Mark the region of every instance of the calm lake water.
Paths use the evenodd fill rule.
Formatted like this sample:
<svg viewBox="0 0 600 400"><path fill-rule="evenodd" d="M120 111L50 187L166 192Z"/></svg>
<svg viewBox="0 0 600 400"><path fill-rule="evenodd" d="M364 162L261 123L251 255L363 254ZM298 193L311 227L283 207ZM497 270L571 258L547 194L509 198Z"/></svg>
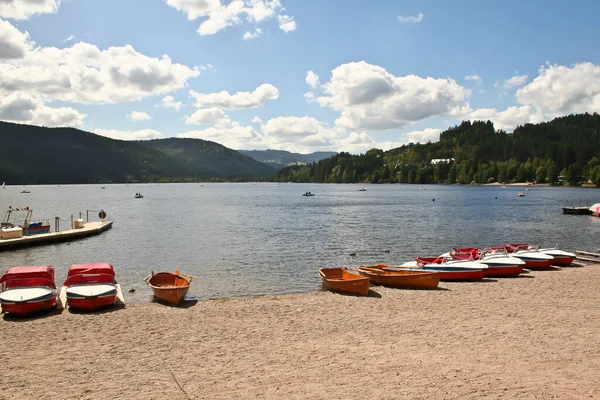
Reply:
<svg viewBox="0 0 600 400"><path fill-rule="evenodd" d="M600 217L562 215L561 206L600 202L600 191L595 189L535 187L523 197L516 196L522 187L429 185L420 190L418 185L356 185L237 183L206 183L202 184L168 184L96 185L26 186L30 194L20 193L24 186L0 188L0 204L1 208L29 206L34 209L34 217L48 219L58 216L69 221L71 215L91 209L96 220L99 209L104 209L114 224L112 229L100 235L72 242L0 252L0 273L13 266L50 264L55 267L57 285L65 279L68 267L73 263L110 262L115 268L128 302L150 301L151 293L142 279L151 272L179 270L196 276L188 297L209 298L315 291L321 289L318 267L383 263L399 264L419 256L436 256L455 247L482 247L512 242L527 242L571 250L582 249L594 251L599 247ZM133 199L136 192L143 193L144 199ZM300 196L307 191L315 193L314 197ZM134 294L126 292L131 288L137 288Z"/></svg>

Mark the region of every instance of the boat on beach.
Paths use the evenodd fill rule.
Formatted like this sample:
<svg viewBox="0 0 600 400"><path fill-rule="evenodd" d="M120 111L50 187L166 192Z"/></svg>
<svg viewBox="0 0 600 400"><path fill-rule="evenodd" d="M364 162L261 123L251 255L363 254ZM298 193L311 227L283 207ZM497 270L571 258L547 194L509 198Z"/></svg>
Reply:
<svg viewBox="0 0 600 400"><path fill-rule="evenodd" d="M93 264L74 264L70 266L67 278L64 283L66 287L66 302L68 307L88 311L92 311L115 304L117 297L117 284L113 267L107 263L95 263Z"/></svg>
<svg viewBox="0 0 600 400"><path fill-rule="evenodd" d="M408 289L437 289L440 279L440 273L435 271L396 270L396 271L386 269L387 265L383 264L379 264L374 266L361 266L357 269L362 276L369 277L371 282L384 286Z"/></svg>
<svg viewBox="0 0 600 400"><path fill-rule="evenodd" d="M10 268L0 279L1 288L0 297L0 302L3 312L22 316L55 307L58 300L58 292L54 280L54 269L50 266L23 266Z"/></svg>
<svg viewBox="0 0 600 400"><path fill-rule="evenodd" d="M369 286L370 278L359 275L348 271L347 267L335 267L333 268L319 268L319 274L322 279L323 285L330 290L338 293L362 296L367 296L369 291Z"/></svg>
<svg viewBox="0 0 600 400"><path fill-rule="evenodd" d="M455 248L450 252L443 255L444 256L448 256L453 260L460 260L473 261L487 265L486 273L486 277L516 277L522 273L525 265L524 261L516 257L512 257L505 252L507 251L492 253L484 251L477 248Z"/></svg>
<svg viewBox="0 0 600 400"><path fill-rule="evenodd" d="M440 272L440 280L445 281L467 281L480 280L485 277L488 266L484 264L472 261L456 260L452 260L448 257L417 257L414 261L408 262L399 266L389 267L387 269L404 269L409 268L416 271L435 271Z"/></svg>
<svg viewBox="0 0 600 400"><path fill-rule="evenodd" d="M525 268L530 269L545 269L550 267L554 259L554 257L548 254L542 253L536 250L528 248L528 245L524 244L510 244L506 245L501 245L489 247L483 250L493 253L504 252L509 254L510 256L518 258L525 262Z"/></svg>
<svg viewBox="0 0 600 400"><path fill-rule="evenodd" d="M574 253L568 252L557 248L557 246L550 248L540 248L540 246L524 243L519 244L512 244L512 246L516 246L523 249L531 250L541 252L539 253L545 254L554 258L552 261L552 265L564 266L568 266L575 260L576 256Z"/></svg>
<svg viewBox="0 0 600 400"><path fill-rule="evenodd" d="M171 305L177 305L182 303L189 290L192 280L197 277L187 274L183 274L176 270L174 273L164 272L155 273L153 272L144 279L153 291L154 298L159 301ZM183 275L191 279L188 280L181 275Z"/></svg>

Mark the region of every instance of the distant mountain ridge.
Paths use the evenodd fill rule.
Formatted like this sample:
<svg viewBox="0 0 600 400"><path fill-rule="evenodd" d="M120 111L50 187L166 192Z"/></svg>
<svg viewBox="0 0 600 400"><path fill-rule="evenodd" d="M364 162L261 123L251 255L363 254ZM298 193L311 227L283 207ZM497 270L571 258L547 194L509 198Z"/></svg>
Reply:
<svg viewBox="0 0 600 400"><path fill-rule="evenodd" d="M0 180L12 184L50 184L54 183L75 184L106 182L174 182L208 180L252 180L273 175L277 170L250 157L216 143L199 139L189 139L171 138L146 141L130 141L116 140L73 128L51 128L10 123L0 121Z"/></svg>
<svg viewBox="0 0 600 400"><path fill-rule="evenodd" d="M288 152L289 151L267 149L269 150L239 150L239 152L249 156L256 160L278 169L294 165L301 165L308 164L332 157L338 153L334 152L315 152L308 154L303 154Z"/></svg>

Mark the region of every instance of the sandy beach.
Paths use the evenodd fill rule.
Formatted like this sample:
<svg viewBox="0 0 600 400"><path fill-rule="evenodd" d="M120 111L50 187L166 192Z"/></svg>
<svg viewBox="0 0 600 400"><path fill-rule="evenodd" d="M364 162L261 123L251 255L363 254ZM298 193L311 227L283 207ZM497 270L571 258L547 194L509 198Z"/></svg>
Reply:
<svg viewBox="0 0 600 400"><path fill-rule="evenodd" d="M1 341L0 360L3 367L0 398L15 399L244 399L249 398L282 399L478 399L482 398L577 399L600 397L600 292L600 265L532 272L515 279L491 279L477 283L441 283L438 291L413 291L373 287L373 296L365 298L351 297L320 291L312 293L199 301L184 308L172 308L155 303L135 304L95 314L56 311L30 320L5 317L0 322Z"/></svg>

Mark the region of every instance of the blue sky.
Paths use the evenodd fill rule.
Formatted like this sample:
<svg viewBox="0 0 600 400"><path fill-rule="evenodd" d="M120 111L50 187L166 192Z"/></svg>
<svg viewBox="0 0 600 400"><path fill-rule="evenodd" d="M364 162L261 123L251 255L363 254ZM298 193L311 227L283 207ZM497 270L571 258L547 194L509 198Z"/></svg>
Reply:
<svg viewBox="0 0 600 400"><path fill-rule="evenodd" d="M518 124L542 122L564 114L600 111L600 55L597 42L600 30L596 22L600 3L592 1L499 1L233 0L3 0L0 4L0 119L46 126L71 126L115 138L129 140L181 136L211 140L235 149L278 149L305 153L324 150L362 152L374 147L388 149L413 141L438 140L440 131L467 119L491 119L497 128L511 132Z"/></svg>

